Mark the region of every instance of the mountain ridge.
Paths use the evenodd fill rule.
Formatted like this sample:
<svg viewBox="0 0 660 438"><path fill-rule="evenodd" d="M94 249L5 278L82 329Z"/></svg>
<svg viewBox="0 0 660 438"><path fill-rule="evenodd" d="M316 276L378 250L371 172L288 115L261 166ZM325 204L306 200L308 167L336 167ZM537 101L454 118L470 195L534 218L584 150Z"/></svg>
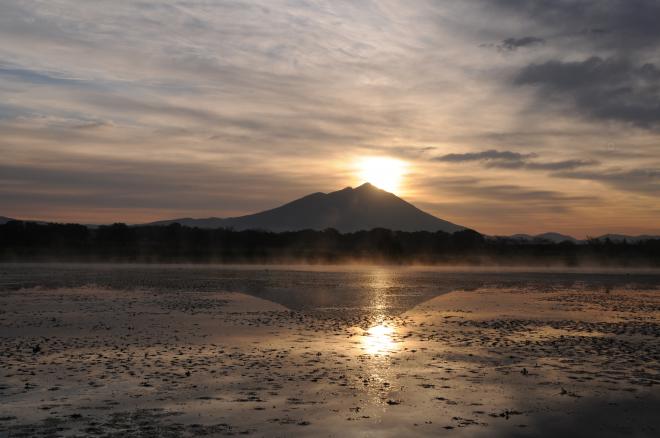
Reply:
<svg viewBox="0 0 660 438"><path fill-rule="evenodd" d="M533 235L527 234L517 234L506 236L491 236L492 238L509 239L521 242L538 243L548 242L555 244L566 242L577 244L584 244L591 240L603 242L607 240L618 243L622 242L635 243L651 240L655 240L660 239L660 235L652 235L646 234L638 235L608 234L582 239L577 239L572 236L554 232L547 232L540 234Z"/></svg>
<svg viewBox="0 0 660 438"><path fill-rule="evenodd" d="M144 225L169 225L175 223L202 228L233 228L238 230L259 229L278 232L308 229L320 230L333 228L341 232L351 232L376 228L384 228L401 231L443 231L453 233L467 228L439 218L421 210L410 203L393 194L378 188L369 183L365 183L355 188L349 187L329 193L315 192L271 209L244 216L225 218L210 217L197 219L193 218L182 218L152 222Z"/></svg>

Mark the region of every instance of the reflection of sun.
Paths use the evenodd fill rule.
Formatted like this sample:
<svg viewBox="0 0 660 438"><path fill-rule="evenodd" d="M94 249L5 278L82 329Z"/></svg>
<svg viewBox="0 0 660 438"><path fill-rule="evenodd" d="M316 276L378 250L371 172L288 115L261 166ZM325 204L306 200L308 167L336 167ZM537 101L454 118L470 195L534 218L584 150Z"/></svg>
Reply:
<svg viewBox="0 0 660 438"><path fill-rule="evenodd" d="M369 328L366 333L362 338L362 348L369 354L387 354L397 349L397 343L393 340L394 328L380 324Z"/></svg>
<svg viewBox="0 0 660 438"><path fill-rule="evenodd" d="M359 170L359 177L362 182L369 182L377 187L390 192L398 192L401 188L401 183L407 167L403 161L391 158L382 157L363 158L358 164Z"/></svg>

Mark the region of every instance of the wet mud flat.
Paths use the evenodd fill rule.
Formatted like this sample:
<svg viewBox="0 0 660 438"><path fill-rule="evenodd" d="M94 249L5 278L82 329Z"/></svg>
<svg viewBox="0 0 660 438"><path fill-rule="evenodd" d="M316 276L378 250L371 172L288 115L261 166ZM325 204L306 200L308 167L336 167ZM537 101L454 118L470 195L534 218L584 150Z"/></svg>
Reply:
<svg viewBox="0 0 660 438"><path fill-rule="evenodd" d="M593 282L484 282L445 291L406 308L392 297L408 293L407 279L384 269L365 276L373 288L355 305L327 300L311 308L293 308L252 294L186 287L169 288L151 284L31 284L0 288L0 436L302 436L659 436L660 428L660 289L647 281ZM26 281L18 274L11 280Z"/></svg>

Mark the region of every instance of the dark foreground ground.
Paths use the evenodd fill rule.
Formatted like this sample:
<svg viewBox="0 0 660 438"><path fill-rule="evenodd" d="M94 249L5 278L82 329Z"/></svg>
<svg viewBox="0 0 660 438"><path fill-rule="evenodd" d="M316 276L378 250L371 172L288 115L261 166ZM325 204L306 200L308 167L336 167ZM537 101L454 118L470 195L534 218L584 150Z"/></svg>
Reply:
<svg viewBox="0 0 660 438"><path fill-rule="evenodd" d="M245 434L255 436L620 436L651 437L660 436L660 279L653 275L596 275L580 273L445 273L366 268L349 272L234 270L25 265L1 265L0 306L0 436L220 436Z"/></svg>

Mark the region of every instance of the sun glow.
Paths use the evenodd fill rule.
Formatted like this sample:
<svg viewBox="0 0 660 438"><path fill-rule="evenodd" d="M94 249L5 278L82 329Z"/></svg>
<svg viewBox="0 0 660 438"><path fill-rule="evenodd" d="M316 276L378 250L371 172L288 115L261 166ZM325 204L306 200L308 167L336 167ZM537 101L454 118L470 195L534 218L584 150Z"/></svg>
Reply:
<svg viewBox="0 0 660 438"><path fill-rule="evenodd" d="M391 158L382 157L363 158L359 163L359 177L362 182L368 182L381 189L395 193L400 191L402 180L406 170L406 165L403 161Z"/></svg>
<svg viewBox="0 0 660 438"><path fill-rule="evenodd" d="M397 343L394 341L393 336L395 332L393 328L385 325L379 324L368 329L362 339L362 346L364 351L369 354L376 355L384 355L392 352L397 349Z"/></svg>

